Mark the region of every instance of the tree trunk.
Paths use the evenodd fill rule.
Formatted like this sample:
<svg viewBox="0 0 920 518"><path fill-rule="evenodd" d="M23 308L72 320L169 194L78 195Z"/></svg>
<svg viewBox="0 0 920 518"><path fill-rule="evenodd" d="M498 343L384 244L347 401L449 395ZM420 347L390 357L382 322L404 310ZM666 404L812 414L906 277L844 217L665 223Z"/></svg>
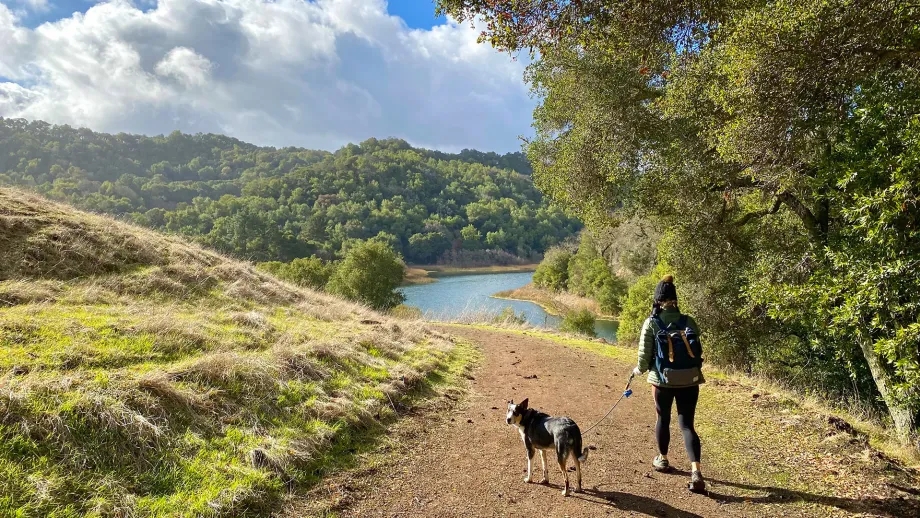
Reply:
<svg viewBox="0 0 920 518"><path fill-rule="evenodd" d="M911 441L917 424L918 409L905 407L896 403L891 393L889 375L874 349L872 340L865 336L857 338L876 385L887 407L897 433L901 440L906 443Z"/></svg>

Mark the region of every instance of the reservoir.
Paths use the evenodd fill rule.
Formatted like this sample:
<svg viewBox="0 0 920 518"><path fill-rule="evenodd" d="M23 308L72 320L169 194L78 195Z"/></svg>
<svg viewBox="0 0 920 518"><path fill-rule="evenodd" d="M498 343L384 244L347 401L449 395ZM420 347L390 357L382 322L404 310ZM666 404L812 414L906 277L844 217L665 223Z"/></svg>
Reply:
<svg viewBox="0 0 920 518"><path fill-rule="evenodd" d="M465 317L477 317L481 321L501 312L504 308L511 307L518 316L523 313L529 324L540 327L558 328L562 318L547 313L543 308L533 302L498 299L491 297L496 293L521 287L531 282L533 272L515 272L511 273L496 273L442 276L437 278L437 282L401 287L400 289L406 296L405 305L419 308L427 319L447 321L452 320L461 320ZM597 320L595 326L597 335L613 342L616 338L617 321Z"/></svg>

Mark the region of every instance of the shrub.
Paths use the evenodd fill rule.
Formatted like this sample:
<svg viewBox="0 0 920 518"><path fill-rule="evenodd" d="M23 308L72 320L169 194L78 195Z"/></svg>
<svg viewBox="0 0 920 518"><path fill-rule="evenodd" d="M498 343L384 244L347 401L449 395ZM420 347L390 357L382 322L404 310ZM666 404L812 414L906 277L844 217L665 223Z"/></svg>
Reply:
<svg viewBox="0 0 920 518"><path fill-rule="evenodd" d="M571 252L560 248L553 248L548 251L536 270L533 277L533 281L536 286L554 291L561 291L567 288L569 262L572 257Z"/></svg>
<svg viewBox="0 0 920 518"><path fill-rule="evenodd" d="M397 290L405 276L405 265L391 247L377 239L355 244L348 249L345 257L336 269L327 286L329 292L367 305L376 310L388 309L397 306L405 300L405 296Z"/></svg>
<svg viewBox="0 0 920 518"><path fill-rule="evenodd" d="M597 252L596 242L589 232L583 232L579 246L575 254L569 254L566 266L567 280L565 284L565 289L578 295L595 299L601 306L602 311L609 313L617 313L620 309L620 299L627 291L627 282L613 273L606 259ZM556 263L561 265L561 260ZM537 277L535 273L535 283Z"/></svg>
<svg viewBox="0 0 920 518"><path fill-rule="evenodd" d="M517 324L522 325L527 322L525 314L523 312L519 315L516 315L512 307L509 306L502 309L503 310L492 318L492 323L503 324Z"/></svg>
<svg viewBox="0 0 920 518"><path fill-rule="evenodd" d="M596 336L595 329L595 325L596 319L594 314L588 309L583 308L577 310L571 311L565 314L560 328L560 331L587 335L592 337Z"/></svg>
<svg viewBox="0 0 920 518"><path fill-rule="evenodd" d="M621 309L622 300L627 291L626 282L618 277L613 276L610 280L595 291L594 297L600 305L602 311L609 314L619 313Z"/></svg>
<svg viewBox="0 0 920 518"><path fill-rule="evenodd" d="M276 261L258 264L259 268L279 278L292 283L315 289L322 289L329 281L335 269L334 263L327 263L315 256L295 259L288 263L284 263Z"/></svg>

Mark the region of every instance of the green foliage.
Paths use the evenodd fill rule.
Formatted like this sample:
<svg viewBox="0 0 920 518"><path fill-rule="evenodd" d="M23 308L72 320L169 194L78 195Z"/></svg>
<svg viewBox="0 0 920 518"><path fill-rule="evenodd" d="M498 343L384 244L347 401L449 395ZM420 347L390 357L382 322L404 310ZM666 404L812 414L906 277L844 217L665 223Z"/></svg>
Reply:
<svg viewBox="0 0 920 518"><path fill-rule="evenodd" d="M413 258L422 263L433 263L451 248L451 241L449 237L441 232L428 232L426 233L417 233L410 236L408 255Z"/></svg>
<svg viewBox="0 0 920 518"><path fill-rule="evenodd" d="M605 263L603 272L607 272L601 276L606 279L600 286L596 287L592 297L597 300L601 307L602 311L612 315L621 311L621 300L627 290L627 283L615 275L609 274L609 270Z"/></svg>
<svg viewBox="0 0 920 518"><path fill-rule="evenodd" d="M827 348L826 344L834 344L832 360L843 363L853 372L856 383L868 379L871 373L860 361L863 355L876 355L879 363L873 374L887 379L888 400L907 408L920 406L920 358L917 353L920 342L920 231L918 227L918 185L920 181L920 120L916 115L920 89L893 74L862 89L853 99L858 106L822 167L822 173L835 181L837 188L829 193L829 202L840 209L840 226L832 235L827 249L810 257L815 262L813 274L807 278L788 276L777 282L759 282L752 287L751 294L766 307L772 317L789 325L807 330L811 348ZM912 99L905 105L904 98Z"/></svg>
<svg viewBox="0 0 920 518"><path fill-rule="evenodd" d="M617 313L620 309L620 300L627 290L627 283L612 272L607 262L597 251L595 240L589 232L583 232L577 250L574 254L562 248L551 249L546 255L533 276L535 285L555 291L565 290L581 296L596 299L605 313Z"/></svg>
<svg viewBox="0 0 920 518"><path fill-rule="evenodd" d="M447 255L462 248L493 251L530 259L578 231L581 223L544 202L529 177L530 167L523 153L496 154L467 150L451 154L412 148L405 141L369 139L359 145L348 145L333 153L293 148L262 148L220 135L187 135L175 132L163 138L121 134L110 135L38 122L0 118L0 184L22 186L84 209L116 215L151 228L183 234L223 252L254 261L285 261L315 255L330 260L351 240L367 240L385 232L392 247L409 261L424 263L444 262Z"/></svg>
<svg viewBox="0 0 920 518"><path fill-rule="evenodd" d="M482 237L481 233L474 225L470 224L461 229L461 237L464 249L469 250L478 250L482 246L481 237Z"/></svg>
<svg viewBox="0 0 920 518"><path fill-rule="evenodd" d="M920 249L916 240L918 75L920 71L920 7L895 0L819 0L764 2L713 1L702 4L661 0L642 2L522 2L479 0L439 0L439 7L462 20L481 15L488 22L483 38L500 48L539 50L526 76L542 101L535 111L536 136L526 148L540 190L599 230L641 217L665 231L657 250L680 280L682 310L692 313L707 335L709 358L751 372L764 373L835 398L865 398L887 411L906 438L920 418L917 342ZM621 336L629 340L646 292L657 275L644 277L626 299ZM569 277L569 288L581 292L587 256L570 261L583 272Z"/></svg>
<svg viewBox="0 0 920 518"><path fill-rule="evenodd" d="M533 281L536 286L554 291L563 291L567 288L569 262L573 254L567 250L560 248L553 248L548 251L534 273L533 277Z"/></svg>
<svg viewBox="0 0 920 518"><path fill-rule="evenodd" d="M395 252L381 240L370 240L352 246L336 269L327 286L328 292L365 304L374 309L389 309L401 304L406 297L396 289L402 284L405 274L405 265Z"/></svg>
<svg viewBox="0 0 920 518"><path fill-rule="evenodd" d="M598 253L593 239L588 232L584 232L578 250L569 262L568 269L568 290L579 295L596 299L601 305L602 311L613 313L620 311L620 298L625 294L627 286L625 281L613 274L606 260Z"/></svg>
<svg viewBox="0 0 920 518"><path fill-rule="evenodd" d="M655 269L637 279L633 285L629 287L627 294L622 298L622 307L619 317L619 325L617 333L617 341L622 345L633 346L638 344L639 336L643 323L651 314L653 296L656 285L665 274L665 265L658 265Z"/></svg>
<svg viewBox="0 0 920 518"><path fill-rule="evenodd" d="M276 261L257 264L257 267L283 280L314 289L323 289L329 281L335 269L334 263L326 262L315 256L295 259L288 263L284 263Z"/></svg>
<svg viewBox="0 0 920 518"><path fill-rule="evenodd" d="M560 325L560 330L564 332L587 335L592 337L596 336L595 328L596 318L594 314L589 310L585 308L579 309L567 312L563 317L562 323Z"/></svg>

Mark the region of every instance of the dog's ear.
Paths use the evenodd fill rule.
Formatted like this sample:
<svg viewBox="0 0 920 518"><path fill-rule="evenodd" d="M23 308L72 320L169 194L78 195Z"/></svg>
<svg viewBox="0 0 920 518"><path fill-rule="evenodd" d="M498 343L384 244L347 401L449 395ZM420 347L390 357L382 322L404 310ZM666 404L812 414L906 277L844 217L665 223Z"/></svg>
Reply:
<svg viewBox="0 0 920 518"><path fill-rule="evenodd" d="M522 402L517 405L519 408L523 409L527 409L528 407L528 398L525 398Z"/></svg>

